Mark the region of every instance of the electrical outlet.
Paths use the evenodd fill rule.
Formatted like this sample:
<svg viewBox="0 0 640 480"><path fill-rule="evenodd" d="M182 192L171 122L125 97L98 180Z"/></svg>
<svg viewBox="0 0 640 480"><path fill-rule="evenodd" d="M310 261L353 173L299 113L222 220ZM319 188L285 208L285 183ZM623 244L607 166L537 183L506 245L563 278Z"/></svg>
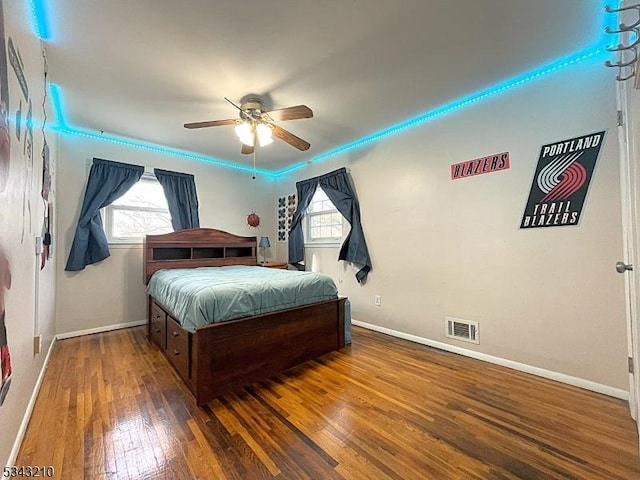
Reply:
<svg viewBox="0 0 640 480"><path fill-rule="evenodd" d="M381 306L381 295L375 295L374 300L374 304L377 306Z"/></svg>

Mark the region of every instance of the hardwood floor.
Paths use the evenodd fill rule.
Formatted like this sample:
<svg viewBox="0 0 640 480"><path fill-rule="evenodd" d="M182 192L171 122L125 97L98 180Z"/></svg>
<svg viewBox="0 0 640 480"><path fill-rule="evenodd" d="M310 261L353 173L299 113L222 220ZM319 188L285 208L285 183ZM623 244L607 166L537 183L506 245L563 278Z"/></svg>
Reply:
<svg viewBox="0 0 640 480"><path fill-rule="evenodd" d="M55 478L66 479L342 479L631 479L640 477L637 436L625 402L355 327L352 347L328 355L235 394L224 396L200 409L160 352L148 343L144 326L135 328L59 341L54 350L16 465L55 466Z"/></svg>

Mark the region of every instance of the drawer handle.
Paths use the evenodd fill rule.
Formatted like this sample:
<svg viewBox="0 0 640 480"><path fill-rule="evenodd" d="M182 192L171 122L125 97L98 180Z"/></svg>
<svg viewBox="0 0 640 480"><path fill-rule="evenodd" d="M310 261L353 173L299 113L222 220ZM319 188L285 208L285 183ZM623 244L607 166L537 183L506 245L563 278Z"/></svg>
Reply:
<svg viewBox="0 0 640 480"><path fill-rule="evenodd" d="M178 332L174 331L173 334L174 338L175 337L181 336L180 335Z"/></svg>
<svg viewBox="0 0 640 480"><path fill-rule="evenodd" d="M156 333L160 333L162 331L160 329L156 329L155 331Z"/></svg>
<svg viewBox="0 0 640 480"><path fill-rule="evenodd" d="M175 356L177 356L181 353L179 351L175 350L173 352Z"/></svg>

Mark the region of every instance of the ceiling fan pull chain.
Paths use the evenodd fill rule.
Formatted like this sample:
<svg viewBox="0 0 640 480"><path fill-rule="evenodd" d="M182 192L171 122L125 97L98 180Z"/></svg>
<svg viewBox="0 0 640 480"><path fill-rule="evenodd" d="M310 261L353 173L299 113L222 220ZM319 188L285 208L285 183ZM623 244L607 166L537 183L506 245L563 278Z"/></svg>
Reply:
<svg viewBox="0 0 640 480"><path fill-rule="evenodd" d="M256 150L257 150L254 145L253 156L253 180L257 179L256 178Z"/></svg>

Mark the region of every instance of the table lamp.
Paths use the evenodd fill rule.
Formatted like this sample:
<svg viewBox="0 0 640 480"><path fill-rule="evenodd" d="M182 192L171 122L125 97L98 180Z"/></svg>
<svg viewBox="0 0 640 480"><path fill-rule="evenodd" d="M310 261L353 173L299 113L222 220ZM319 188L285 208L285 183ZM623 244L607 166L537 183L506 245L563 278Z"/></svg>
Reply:
<svg viewBox="0 0 640 480"><path fill-rule="evenodd" d="M262 249L263 257L263 259L262 264L266 263L265 258L265 249L270 246L269 238L264 236L260 238L259 245Z"/></svg>

